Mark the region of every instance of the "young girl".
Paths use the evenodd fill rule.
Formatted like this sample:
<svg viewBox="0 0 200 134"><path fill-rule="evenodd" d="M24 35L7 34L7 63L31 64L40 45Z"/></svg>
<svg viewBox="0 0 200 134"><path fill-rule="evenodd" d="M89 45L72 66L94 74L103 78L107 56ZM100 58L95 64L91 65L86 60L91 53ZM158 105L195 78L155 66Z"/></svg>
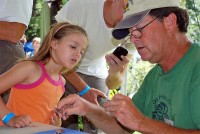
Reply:
<svg viewBox="0 0 200 134"><path fill-rule="evenodd" d="M11 88L10 96L6 107L1 98L0 99L0 118L4 123L6 125L12 127L24 127L29 125L33 121L50 124L54 113L51 111L57 107L57 104L64 92L64 86L65 82L64 78L60 75L62 71L70 70L71 69L78 64L86 47L88 42L87 35L84 29L78 26L67 23L56 23L52 28L44 40L38 52L31 58L23 60L8 71L0 76L0 94Z"/></svg>

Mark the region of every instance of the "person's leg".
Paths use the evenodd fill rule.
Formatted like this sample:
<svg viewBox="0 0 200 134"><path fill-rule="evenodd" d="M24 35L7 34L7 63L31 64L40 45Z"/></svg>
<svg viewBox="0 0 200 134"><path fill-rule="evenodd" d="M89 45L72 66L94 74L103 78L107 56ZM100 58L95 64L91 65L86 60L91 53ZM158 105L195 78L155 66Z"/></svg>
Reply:
<svg viewBox="0 0 200 134"><path fill-rule="evenodd" d="M109 96L109 90L106 84L105 79L98 78L94 76L91 76L80 73L78 73L81 78L91 87L98 89L104 93L108 96ZM98 133L102 133L101 130L97 129L88 119L84 117L83 120L83 131L85 132L97 134Z"/></svg>
<svg viewBox="0 0 200 134"><path fill-rule="evenodd" d="M78 73L81 78L91 87L98 89L104 93L108 96L109 94L109 90L106 84L106 79L96 78L98 77L82 74L83 73Z"/></svg>
<svg viewBox="0 0 200 134"><path fill-rule="evenodd" d="M63 119L62 121L62 123L61 127L68 128L76 130L78 130L78 116L76 115L72 115L71 117L70 115L68 119L64 121ZM78 94L78 92L75 88L70 82L66 80L65 88L65 92L62 98L63 98L69 95L70 94L74 94L74 93Z"/></svg>
<svg viewBox="0 0 200 134"><path fill-rule="evenodd" d="M61 127L68 128L76 130L78 130L78 116L76 115L72 115L66 120L62 120L62 124ZM83 131L86 132L93 134L97 134L97 129L96 131L95 126L86 119L83 117L82 121L83 125ZM78 92L75 88L70 82L66 80L65 90L66 90L64 95L62 96L65 97L71 94L78 94Z"/></svg>
<svg viewBox="0 0 200 134"><path fill-rule="evenodd" d="M78 73L81 78L91 87L98 89L105 93L107 96L109 93L109 91L106 85L105 80L106 79L101 79L93 76L89 76L81 73ZM76 129L77 131L78 127L78 116L74 115L72 116L70 116L66 121L62 121L62 127L74 129ZM97 134L99 130L95 128L95 126L89 121L85 118L83 118L83 131L86 132L93 134ZM73 87L75 86L71 85L66 79L66 83L65 87L66 91L64 96L68 96L67 95L75 93L78 94L78 91Z"/></svg>
<svg viewBox="0 0 200 134"><path fill-rule="evenodd" d="M12 42L2 41L0 39L0 58L1 56L0 61L0 75L7 71L15 65L16 61L20 59L21 58L25 58L25 55L22 43L18 42L20 43L15 44L11 43ZM9 95L9 91L8 91L4 93L3 92L2 97L4 102L7 103Z"/></svg>

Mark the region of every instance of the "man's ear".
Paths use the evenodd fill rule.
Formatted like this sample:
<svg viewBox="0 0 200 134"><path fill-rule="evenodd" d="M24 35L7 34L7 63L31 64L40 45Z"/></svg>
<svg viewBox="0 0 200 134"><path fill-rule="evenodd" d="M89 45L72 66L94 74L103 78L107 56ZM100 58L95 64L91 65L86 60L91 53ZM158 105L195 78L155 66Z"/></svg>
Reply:
<svg viewBox="0 0 200 134"><path fill-rule="evenodd" d="M164 18L164 22L166 29L170 31L174 31L174 29L176 29L178 27L177 22L177 16L173 13L171 13L171 14Z"/></svg>
<svg viewBox="0 0 200 134"><path fill-rule="evenodd" d="M51 42L51 47L54 49L56 49L57 45L57 40L53 39Z"/></svg>

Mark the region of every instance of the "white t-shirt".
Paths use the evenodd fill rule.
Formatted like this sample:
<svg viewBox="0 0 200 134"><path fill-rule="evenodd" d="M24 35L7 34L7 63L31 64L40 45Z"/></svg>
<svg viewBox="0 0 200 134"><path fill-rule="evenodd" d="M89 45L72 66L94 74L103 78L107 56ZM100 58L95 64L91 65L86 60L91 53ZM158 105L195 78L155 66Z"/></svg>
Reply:
<svg viewBox="0 0 200 134"><path fill-rule="evenodd" d="M55 18L58 22L62 22L67 21L80 26L84 28L88 34L89 42L87 50L83 58L77 71L87 75L95 76L99 78L106 78L108 74L108 72L106 66L105 54L107 53L116 47L117 46L113 44L116 43L116 42L112 36L111 31L112 29L107 27L104 20L103 14L104 0L69 0L58 13Z"/></svg>
<svg viewBox="0 0 200 134"><path fill-rule="evenodd" d="M17 22L24 24L27 26L28 26L29 22L31 17L32 11L33 0L1 0L0 3L1 1L0 8L0 21Z"/></svg>

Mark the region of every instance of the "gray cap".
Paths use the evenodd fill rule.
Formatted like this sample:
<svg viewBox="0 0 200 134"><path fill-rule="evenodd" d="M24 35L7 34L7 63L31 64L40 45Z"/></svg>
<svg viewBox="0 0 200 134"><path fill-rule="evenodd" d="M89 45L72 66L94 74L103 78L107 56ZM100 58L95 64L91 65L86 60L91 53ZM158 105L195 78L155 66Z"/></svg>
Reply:
<svg viewBox="0 0 200 134"><path fill-rule="evenodd" d="M123 20L118 23L114 29L113 28L112 34L114 38L119 40L124 38L125 37L129 34L129 28L130 28L138 24L150 11L152 9L160 8L165 7L179 7L179 0L134 0L134 3L131 7L130 5L131 10L129 11L129 15L124 18Z"/></svg>

